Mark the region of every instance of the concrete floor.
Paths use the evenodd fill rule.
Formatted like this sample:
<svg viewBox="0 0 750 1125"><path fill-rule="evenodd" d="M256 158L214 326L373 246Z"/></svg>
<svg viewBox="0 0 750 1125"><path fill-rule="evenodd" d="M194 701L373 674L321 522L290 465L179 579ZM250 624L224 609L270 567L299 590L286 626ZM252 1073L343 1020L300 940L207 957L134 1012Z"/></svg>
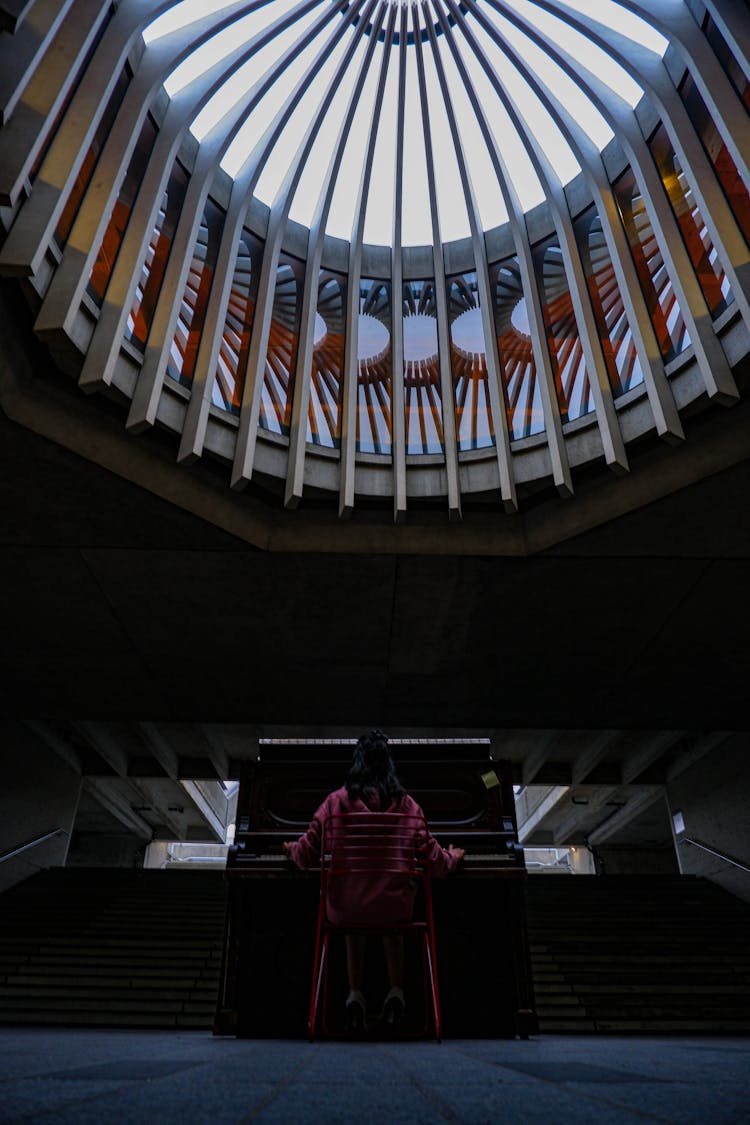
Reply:
<svg viewBox="0 0 750 1125"><path fill-rule="evenodd" d="M0 1029L0 1121L86 1125L157 1123L161 1125L322 1122L459 1123L586 1125L656 1122L724 1125L750 1122L750 1038L635 1038L546 1036L529 1042L460 1040L442 1043L355 1044L215 1039L203 1032L142 1032L5 1028Z"/></svg>

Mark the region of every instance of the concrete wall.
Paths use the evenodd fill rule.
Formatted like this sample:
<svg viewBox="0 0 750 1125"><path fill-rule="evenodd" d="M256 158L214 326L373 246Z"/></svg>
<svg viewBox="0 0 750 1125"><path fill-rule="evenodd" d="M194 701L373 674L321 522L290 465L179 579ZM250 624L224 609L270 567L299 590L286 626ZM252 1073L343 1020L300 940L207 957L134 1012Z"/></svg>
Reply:
<svg viewBox="0 0 750 1125"><path fill-rule="evenodd" d="M0 855L57 828L62 828L64 833L23 853L19 857L0 862L0 892L28 877L41 868L65 863L79 796L81 777L75 770L35 738L27 728L15 723L2 723L0 727L0 754L2 761L2 785L0 789Z"/></svg>
<svg viewBox="0 0 750 1125"><path fill-rule="evenodd" d="M674 848L671 845L667 847L656 847L632 845L598 844L595 851L604 863L604 875L635 875L678 874L679 870Z"/></svg>
<svg viewBox="0 0 750 1125"><path fill-rule="evenodd" d="M76 830L73 835L66 863L70 867L142 867L146 843L139 837L124 830L120 832L88 832Z"/></svg>
<svg viewBox="0 0 750 1125"><path fill-rule="evenodd" d="M668 784L667 793L671 813L682 812L685 830L676 834L677 851L682 873L706 876L738 896L750 901L750 875L682 841L694 837L750 867L750 734L734 734L720 746Z"/></svg>

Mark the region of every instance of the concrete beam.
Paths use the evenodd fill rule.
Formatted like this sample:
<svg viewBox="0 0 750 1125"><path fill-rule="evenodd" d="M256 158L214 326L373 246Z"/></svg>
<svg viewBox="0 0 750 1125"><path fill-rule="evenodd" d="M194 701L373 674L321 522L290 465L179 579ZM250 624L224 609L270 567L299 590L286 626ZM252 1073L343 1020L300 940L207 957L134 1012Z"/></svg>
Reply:
<svg viewBox="0 0 750 1125"><path fill-rule="evenodd" d="M645 786L638 792L628 797L625 804L616 811L588 835L588 843L595 846L605 842L625 827L664 796L664 787L660 785L654 786Z"/></svg>
<svg viewBox="0 0 750 1125"><path fill-rule="evenodd" d="M614 785L593 789L585 804L581 802L581 797L571 792L571 800L567 813L553 829L553 838L556 846L567 845L574 836L586 837L586 824L596 812L614 798L618 790ZM578 797L578 804L573 798Z"/></svg>
<svg viewBox="0 0 750 1125"><path fill-rule="evenodd" d="M683 736L683 744L687 743L685 750L673 763L667 772L666 780L668 782L673 780L705 756L720 746L731 737L731 732L723 732L719 731L699 735L692 739L688 736Z"/></svg>
<svg viewBox="0 0 750 1125"><path fill-rule="evenodd" d="M81 754L71 746L45 722L34 720L26 720L25 725L31 731L50 749L79 774L83 774L83 764Z"/></svg>
<svg viewBox="0 0 750 1125"><path fill-rule="evenodd" d="M669 731L656 732L622 762L622 784L631 784L646 770L657 761L671 748L678 742L681 736L681 732Z"/></svg>
<svg viewBox="0 0 750 1125"><path fill-rule="evenodd" d="M185 780L181 784L186 793L217 838L220 843L225 843L226 827L201 791L200 787L195 781Z"/></svg>
<svg viewBox="0 0 750 1125"><path fill-rule="evenodd" d="M134 794L138 796L139 804L148 805L153 811L153 816L163 823L177 840L186 840L185 828L176 817L171 815L166 803L151 792L147 781L141 782L131 781L129 785Z"/></svg>
<svg viewBox="0 0 750 1125"><path fill-rule="evenodd" d="M549 732L542 737L537 746L524 760L521 773L522 782L524 786L532 784L542 768L546 763L550 755L551 750L558 736L555 732Z"/></svg>
<svg viewBox="0 0 750 1125"><path fill-rule="evenodd" d="M149 841L153 838L154 833L151 825L130 807L129 803L118 793L112 790L105 780L86 777L83 782L86 792L90 793L99 804L112 815L131 832L140 838Z"/></svg>
<svg viewBox="0 0 750 1125"><path fill-rule="evenodd" d="M620 732L607 730L590 734L588 743L574 761L571 774L572 784L577 785L582 784L600 762L606 758L618 737Z"/></svg>
<svg viewBox="0 0 750 1125"><path fill-rule="evenodd" d="M200 723L199 730L205 743L207 755L215 769L219 780L225 780L229 778L230 772L229 758L223 745L215 736L215 730Z"/></svg>
<svg viewBox="0 0 750 1125"><path fill-rule="evenodd" d="M559 804L569 790L569 786L553 786L547 795L531 813L524 822L519 824L519 841L524 844L540 826L545 819Z"/></svg>
<svg viewBox="0 0 750 1125"><path fill-rule="evenodd" d="M174 748L153 722L142 722L138 724L139 730L151 754L169 777L174 780L178 779L179 771L179 758Z"/></svg>
<svg viewBox="0 0 750 1125"><path fill-rule="evenodd" d="M119 745L115 737L105 724L87 721L80 721L73 724L74 728L81 734L95 752L113 769L118 776L123 778L128 776L129 756L126 750Z"/></svg>

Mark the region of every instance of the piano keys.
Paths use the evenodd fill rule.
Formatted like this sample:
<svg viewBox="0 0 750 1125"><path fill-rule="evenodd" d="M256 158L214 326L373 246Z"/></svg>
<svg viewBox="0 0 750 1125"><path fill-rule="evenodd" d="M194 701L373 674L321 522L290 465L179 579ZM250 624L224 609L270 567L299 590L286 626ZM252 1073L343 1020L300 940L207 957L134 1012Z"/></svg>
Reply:
<svg viewBox="0 0 750 1125"><path fill-rule="evenodd" d="M389 744L402 784L424 810L432 831L444 847L453 844L465 848L466 855L456 873L433 883L444 1035L529 1036L536 1028L524 906L525 865L517 834L510 765L489 759L489 740L393 740ZM214 1028L216 1034L259 1035L301 1035L305 1034L319 885L317 871L301 872L282 854L281 843L301 835L327 793L343 784L351 759L353 742L261 743L260 759L246 763L241 774L235 840L228 857L229 901L221 987ZM416 1011L421 1003L421 967L407 948L408 1006ZM383 981L378 949L368 957L368 983L374 1006ZM346 985L343 962L331 968L332 1002L343 1010Z"/></svg>

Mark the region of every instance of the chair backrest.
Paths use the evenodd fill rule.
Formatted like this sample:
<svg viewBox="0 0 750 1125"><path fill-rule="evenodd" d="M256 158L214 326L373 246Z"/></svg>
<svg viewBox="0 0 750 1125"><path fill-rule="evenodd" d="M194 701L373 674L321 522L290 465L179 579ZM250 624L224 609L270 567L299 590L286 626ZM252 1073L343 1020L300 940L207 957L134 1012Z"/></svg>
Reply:
<svg viewBox="0 0 750 1125"><path fill-rule="evenodd" d="M357 812L331 816L325 823L322 842L321 867L324 876L337 875L385 875L404 876L414 879L425 879L429 876L428 831L423 816L398 812Z"/></svg>

